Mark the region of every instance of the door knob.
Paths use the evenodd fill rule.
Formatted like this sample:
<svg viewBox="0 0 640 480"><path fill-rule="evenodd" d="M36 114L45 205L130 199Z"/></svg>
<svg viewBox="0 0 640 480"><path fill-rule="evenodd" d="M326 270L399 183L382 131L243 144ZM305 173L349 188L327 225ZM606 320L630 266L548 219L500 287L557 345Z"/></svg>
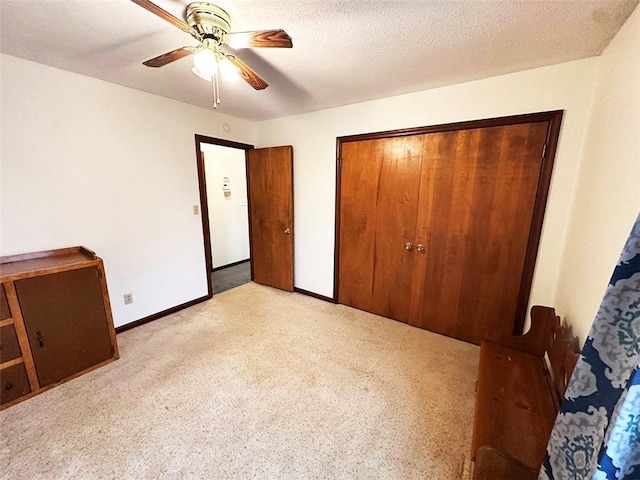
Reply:
<svg viewBox="0 0 640 480"><path fill-rule="evenodd" d="M423 252L425 251L425 248L423 244L418 244L417 247L417 251L422 253Z"/></svg>
<svg viewBox="0 0 640 480"><path fill-rule="evenodd" d="M285 234L290 234L291 232L290 228L286 228L284 231Z"/></svg>
<svg viewBox="0 0 640 480"><path fill-rule="evenodd" d="M407 242L404 247L407 251L411 251L413 248L413 244L409 242Z"/></svg>

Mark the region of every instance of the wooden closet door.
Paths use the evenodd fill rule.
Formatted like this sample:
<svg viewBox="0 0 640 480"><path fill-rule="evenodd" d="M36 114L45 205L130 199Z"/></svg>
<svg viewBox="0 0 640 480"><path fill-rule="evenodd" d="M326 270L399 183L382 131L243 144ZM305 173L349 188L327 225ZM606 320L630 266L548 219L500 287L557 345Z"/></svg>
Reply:
<svg viewBox="0 0 640 480"><path fill-rule="evenodd" d="M479 344L483 338L497 334L510 334L513 328L521 285L548 127L548 121L438 133L425 135L421 190L420 212L417 229L417 242L424 244L425 250L418 255L414 285L419 291L414 298L410 323L420 327Z"/></svg>
<svg viewBox="0 0 640 480"><path fill-rule="evenodd" d="M340 251L338 301L344 304L381 315L407 322L410 316L413 268L416 255L415 249L407 250L406 243L415 243L423 146L423 136L407 136L395 138L349 142L343 145L342 154L339 233Z"/></svg>

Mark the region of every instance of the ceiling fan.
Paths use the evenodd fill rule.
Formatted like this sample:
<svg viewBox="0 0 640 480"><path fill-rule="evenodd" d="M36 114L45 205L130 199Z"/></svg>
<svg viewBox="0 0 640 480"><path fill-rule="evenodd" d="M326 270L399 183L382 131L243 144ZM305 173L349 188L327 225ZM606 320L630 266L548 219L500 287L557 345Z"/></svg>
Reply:
<svg viewBox="0 0 640 480"><path fill-rule="evenodd" d="M231 23L229 14L221 8L213 4L205 2L193 2L186 7L186 22L180 19L148 0L130 0L189 34L200 43L197 47L185 46L163 54L142 63L149 67L161 67L195 53L193 71L202 78L212 82L214 93L214 109L219 102L218 69L225 70L230 65L236 69L244 80L256 90L264 89L269 85L258 74L233 54L224 53L222 46L258 48L264 47L273 48L292 48L292 38L282 29L265 30L244 32L231 32Z"/></svg>

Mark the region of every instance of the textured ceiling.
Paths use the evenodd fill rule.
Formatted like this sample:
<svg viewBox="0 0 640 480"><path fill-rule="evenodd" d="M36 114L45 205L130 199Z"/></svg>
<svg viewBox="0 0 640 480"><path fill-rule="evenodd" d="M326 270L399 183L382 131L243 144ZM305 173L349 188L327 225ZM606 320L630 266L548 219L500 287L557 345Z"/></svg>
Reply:
<svg viewBox="0 0 640 480"><path fill-rule="evenodd" d="M353 0L349 1L275 0L221 0L214 2L231 13L233 31L282 28L293 38L293 49L237 49L236 54L271 85L264 91L255 91L243 81L222 84L221 112L249 120L262 120L400 94L598 55L605 47L637 5L639 0L562 1L422 0ZM197 44L193 38L128 0L73 0L20 1L0 0L1 51L8 54L211 109L210 85L191 73L192 59L186 58L158 69L143 67L142 61L178 47ZM158 6L183 19L187 0L155 0Z"/></svg>

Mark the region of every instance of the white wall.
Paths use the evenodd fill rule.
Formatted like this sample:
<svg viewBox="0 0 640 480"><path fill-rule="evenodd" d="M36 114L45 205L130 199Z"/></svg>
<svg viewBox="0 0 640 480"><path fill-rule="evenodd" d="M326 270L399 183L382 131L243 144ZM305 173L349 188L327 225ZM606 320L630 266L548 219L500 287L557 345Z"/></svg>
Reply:
<svg viewBox="0 0 640 480"><path fill-rule="evenodd" d="M570 225L564 251L555 303L573 325L580 338L584 340L594 319L616 262L640 208L640 9L637 8L603 53L600 58L588 131L570 218Z"/></svg>
<svg viewBox="0 0 640 480"><path fill-rule="evenodd" d="M0 254L4 255L85 244L104 259L115 323L122 325L205 295L207 290L201 218L192 214L192 205L199 203L194 133L254 144L254 127L251 123L149 94L8 56L2 54L2 100L1 221ZM134 304L125 307L122 296L127 292L133 292ZM231 133L223 133L223 122L230 124Z"/></svg>
<svg viewBox="0 0 640 480"><path fill-rule="evenodd" d="M297 287L328 296L333 295L333 279L336 137L354 134L561 109L565 111L531 297L532 303L553 305L563 243L569 218L571 194L574 188L598 59L592 58L432 90L257 123L257 146L294 145L295 261L295 275Z"/></svg>
<svg viewBox="0 0 640 480"><path fill-rule="evenodd" d="M249 259L249 238L245 150L203 143L200 146L205 158L205 168L213 263L214 268ZM225 197L223 190L224 178L229 178L230 196Z"/></svg>

